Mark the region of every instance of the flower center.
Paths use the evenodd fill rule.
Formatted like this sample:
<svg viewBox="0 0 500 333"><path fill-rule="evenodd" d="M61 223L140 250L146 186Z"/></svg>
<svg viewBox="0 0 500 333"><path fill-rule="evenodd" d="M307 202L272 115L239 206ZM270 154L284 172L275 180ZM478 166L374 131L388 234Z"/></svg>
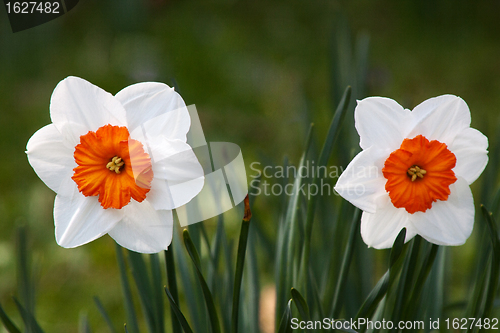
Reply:
<svg viewBox="0 0 500 333"><path fill-rule="evenodd" d="M412 214L416 212L423 212L432 207L432 203L438 200L446 201L450 193L449 186L457 180L453 171L456 163L456 157L447 147L447 145L436 140L430 141L421 134L412 139L404 139L400 148L391 153L385 162L382 172L387 181L385 187L394 206L398 208L405 208L407 212Z"/></svg>
<svg viewBox="0 0 500 333"><path fill-rule="evenodd" d="M120 209L128 204L131 198L139 202L143 201L150 189L153 176L150 158L139 141L130 139L128 129L124 127L106 125L101 127L95 132L91 131L80 137L80 142L75 148L74 156L77 166L72 177L81 193L86 196L98 196L98 200L103 208L111 208Z"/></svg>
<svg viewBox="0 0 500 333"><path fill-rule="evenodd" d="M411 181L414 181L418 179L419 178L423 178L426 173L426 170L420 168L419 166L415 165L408 169L407 173L410 178L411 176Z"/></svg>
<svg viewBox="0 0 500 333"><path fill-rule="evenodd" d="M112 158L111 162L107 163L106 168L107 168L111 171L116 171L114 172L118 174L122 171L119 170L124 166L124 163L120 157L116 156Z"/></svg>

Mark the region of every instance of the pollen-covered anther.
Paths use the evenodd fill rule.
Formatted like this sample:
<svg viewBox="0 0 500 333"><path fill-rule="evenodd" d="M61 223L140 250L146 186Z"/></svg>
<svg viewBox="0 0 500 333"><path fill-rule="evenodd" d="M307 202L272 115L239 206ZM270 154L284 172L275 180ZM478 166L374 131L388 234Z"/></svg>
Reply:
<svg viewBox="0 0 500 333"><path fill-rule="evenodd" d="M418 166L415 165L408 169L407 173L410 178L411 176L411 181L414 181L418 178L423 178L427 171L423 169Z"/></svg>
<svg viewBox="0 0 500 333"><path fill-rule="evenodd" d="M114 172L118 174L122 171L119 170L124 166L124 163L120 157L116 156L112 158L112 159L108 164L107 162L106 168L107 168L111 171L116 171Z"/></svg>

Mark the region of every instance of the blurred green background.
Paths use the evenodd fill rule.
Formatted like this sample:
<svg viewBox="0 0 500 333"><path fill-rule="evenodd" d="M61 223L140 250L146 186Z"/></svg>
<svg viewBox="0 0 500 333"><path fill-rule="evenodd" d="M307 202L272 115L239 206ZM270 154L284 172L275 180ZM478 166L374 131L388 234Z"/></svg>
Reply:
<svg viewBox="0 0 500 333"><path fill-rule="evenodd" d="M498 165L493 148L499 146L495 138L500 100L500 1L431 1L390 0L382 1L340 1L310 0L237 1L119 0L100 1L82 0L73 10L56 20L22 32L12 33L4 7L0 8L0 200L0 303L16 318L11 296L16 294L15 234L17 225L27 225L36 284L36 316L47 332L76 332L79 315L87 314L95 332L107 332L91 298L98 294L117 325L125 321L113 240L107 236L77 249L63 249L55 243L52 213L54 195L37 177L28 163L24 152L27 141L36 130L49 123L49 102L52 91L58 82L69 75L79 76L114 94L124 87L139 81L158 81L177 85L187 104L196 104L207 141L232 141L242 148L249 178L254 172L248 167L253 161L266 165L280 164L286 155L295 166L304 148L305 136L310 122L316 123L314 140L322 142L342 90L348 84L353 85L355 99L373 95L391 97L410 109L425 99L447 93L461 96L471 108L472 125L490 137L490 163L486 169L492 181L480 191L481 178L472 186L476 204L490 201L496 187ZM471 258L477 238L477 229L465 246L451 249L449 281L460 298L466 294L470 286L462 282L473 263ZM275 234L280 206L277 197L257 197L254 215L259 216L260 229L272 240ZM359 69L356 49L368 47L368 67ZM347 119L342 136L356 140L352 119ZM261 261L263 283L273 281L273 273ZM332 164L345 165L349 160L332 158Z"/></svg>

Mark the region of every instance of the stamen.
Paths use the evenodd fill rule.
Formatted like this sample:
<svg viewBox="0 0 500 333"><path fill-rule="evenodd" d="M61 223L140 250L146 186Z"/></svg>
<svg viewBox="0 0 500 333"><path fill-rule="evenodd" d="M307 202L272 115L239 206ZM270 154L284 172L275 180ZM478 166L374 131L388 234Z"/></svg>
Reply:
<svg viewBox="0 0 500 333"><path fill-rule="evenodd" d="M415 165L411 167L407 170L408 177L409 176L411 176L411 180L412 182L419 178L423 179L424 175L428 172L425 170L420 168L419 166Z"/></svg>
<svg viewBox="0 0 500 333"><path fill-rule="evenodd" d="M116 174L118 174L121 172L120 170L124 163L120 157L116 156L112 158L112 159L108 164L107 162L106 168L107 168L111 171L115 171Z"/></svg>

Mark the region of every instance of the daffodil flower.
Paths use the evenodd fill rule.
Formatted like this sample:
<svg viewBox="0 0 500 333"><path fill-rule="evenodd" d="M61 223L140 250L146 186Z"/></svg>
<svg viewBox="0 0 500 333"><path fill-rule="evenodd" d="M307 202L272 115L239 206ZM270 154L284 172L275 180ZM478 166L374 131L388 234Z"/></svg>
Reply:
<svg viewBox="0 0 500 333"><path fill-rule="evenodd" d="M27 145L28 160L37 174L48 187L57 193L54 206L55 237L58 244L67 248L76 247L96 239L107 233L120 245L134 251L145 253L152 253L167 249L172 239L173 219L172 210L188 202L201 191L204 183L203 170L187 141L186 135L190 127L190 117L183 100L173 89L162 83L139 83L125 88L114 96L81 78L68 77L57 85L51 97L50 112L52 123L38 130L30 139Z"/></svg>
<svg viewBox="0 0 500 333"><path fill-rule="evenodd" d="M371 97L359 101L355 110L355 126L360 137L361 152L352 160L337 182L335 189L343 197L362 210L361 235L367 245L376 248L390 248L402 227L407 227L406 242L418 234L428 241L440 245L462 245L471 234L474 222L474 208L473 199L469 185L479 177L488 162L487 150L489 141L482 133L470 127L471 118L469 108L463 99L452 95L445 95L425 100L412 110L405 109L392 99L377 97Z"/></svg>

